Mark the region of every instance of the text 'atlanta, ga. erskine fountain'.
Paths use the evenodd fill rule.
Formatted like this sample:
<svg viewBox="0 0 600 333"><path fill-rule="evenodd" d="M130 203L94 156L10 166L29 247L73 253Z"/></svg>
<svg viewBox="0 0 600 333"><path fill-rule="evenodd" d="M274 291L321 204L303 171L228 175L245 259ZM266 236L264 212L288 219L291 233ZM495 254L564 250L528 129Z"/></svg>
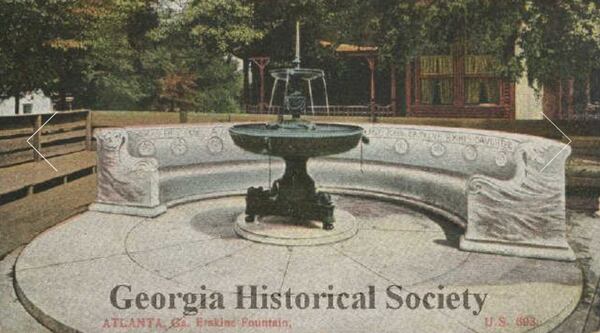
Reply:
<svg viewBox="0 0 600 333"><path fill-rule="evenodd" d="M257 216L273 215L286 217L298 220L322 222L323 229L330 230L334 228L334 205L328 193L317 191L313 180L306 171L309 158L343 153L356 147L361 139L366 142L362 128L358 126L320 123L313 123L300 119L300 115L306 111L306 97L301 93L300 85L315 78L323 77L324 73L319 69L300 68L299 47L299 23L296 27L296 55L293 68L276 69L270 72L276 80L285 80L284 105L276 123L255 123L237 125L230 128L229 132L236 145L249 152L284 158L285 164L285 171L282 177L274 182L270 189L250 187L247 191L246 200L246 222L253 222ZM284 119L284 113L291 113L291 119ZM310 96L312 101L312 92L310 88Z"/></svg>

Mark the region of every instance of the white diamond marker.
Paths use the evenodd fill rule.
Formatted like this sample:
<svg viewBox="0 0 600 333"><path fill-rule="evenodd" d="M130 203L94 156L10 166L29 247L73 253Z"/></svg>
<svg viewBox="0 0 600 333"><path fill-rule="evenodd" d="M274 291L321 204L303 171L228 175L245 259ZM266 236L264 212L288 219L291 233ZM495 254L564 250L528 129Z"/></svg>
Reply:
<svg viewBox="0 0 600 333"><path fill-rule="evenodd" d="M567 148L572 142L572 140L549 118L542 112L540 112L543 116L546 119L565 137L568 141L558 153L540 170L540 173L544 171L549 164L557 157L561 154L563 150Z"/></svg>
<svg viewBox="0 0 600 333"><path fill-rule="evenodd" d="M43 158L54 171L58 172L58 171L42 154L32 145L30 141L42 128L43 127L58 113L56 111L50 118L36 130L26 141L32 148L33 150Z"/></svg>

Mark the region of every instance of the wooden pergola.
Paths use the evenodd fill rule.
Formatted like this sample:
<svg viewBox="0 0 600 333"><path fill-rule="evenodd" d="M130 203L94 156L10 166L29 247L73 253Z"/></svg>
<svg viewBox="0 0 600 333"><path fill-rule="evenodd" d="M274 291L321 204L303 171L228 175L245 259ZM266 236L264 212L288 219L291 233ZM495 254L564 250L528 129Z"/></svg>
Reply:
<svg viewBox="0 0 600 333"><path fill-rule="evenodd" d="M376 100L376 84L375 73L379 51L378 47L374 46L365 46L346 44L340 44L335 47L336 54L343 57L355 57L364 58L370 70L369 96L369 113L372 118L376 117L378 110L382 107L377 105ZM259 76L258 78L259 84L258 105L254 106L257 109L252 112L264 113L267 109L267 105L265 95L265 78L266 68L270 61L269 57L265 55L244 58L244 90L242 94L242 104L246 106L247 110L254 107L247 103L249 99L248 72L250 64L256 66ZM390 106L383 106L394 115L398 115L397 102L397 93L396 66L392 64L390 68L391 73L390 78ZM337 109L344 108L349 114L357 106L343 106L331 106L330 109ZM326 47L333 47L332 42L320 41L321 46Z"/></svg>
<svg viewBox="0 0 600 333"><path fill-rule="evenodd" d="M404 99L406 107L406 117L438 117L497 118L514 119L516 115L516 94L515 83L502 77L492 69L495 61L491 55L481 54L470 54L454 48L446 54L429 54L415 57L404 66ZM390 103L386 105L378 105L376 99L376 79L377 59L380 54L379 47L367 45L335 44L328 41L319 41L322 47L332 48L339 57L351 57L365 59L370 71L369 94L369 105L333 105L326 108L328 114L348 116L352 115L369 116L374 119L377 115L388 116L398 116L397 73L397 66L390 63ZM260 100L258 105L246 105L248 112L262 113L275 111L276 107L266 108L264 92L264 73L268 58L264 57L250 58L258 68L260 91ZM563 98L561 93L557 93L558 104L562 106L561 101L566 100L565 112L561 110L554 113L573 115L572 93ZM555 89L559 91L573 91L572 82L567 89Z"/></svg>
<svg viewBox="0 0 600 333"><path fill-rule="evenodd" d="M264 112L266 104L265 101L264 83L265 79L265 69L270 61L270 57L264 56L257 57L252 57L248 59L253 62L259 69L259 83L260 87L259 102L259 109L261 113ZM246 76L244 80L247 80Z"/></svg>
<svg viewBox="0 0 600 333"><path fill-rule="evenodd" d="M379 50L377 46L366 46L347 44L339 44L335 49L336 53L342 56L353 57L361 57L365 59L369 67L370 73L370 99L369 104L372 117L375 117L376 103L376 86L375 73L377 62L377 58L379 54ZM397 92L396 69L396 65L392 64L390 66L390 104L393 114L397 116ZM327 47L331 47L333 43L326 41L320 41L321 46Z"/></svg>

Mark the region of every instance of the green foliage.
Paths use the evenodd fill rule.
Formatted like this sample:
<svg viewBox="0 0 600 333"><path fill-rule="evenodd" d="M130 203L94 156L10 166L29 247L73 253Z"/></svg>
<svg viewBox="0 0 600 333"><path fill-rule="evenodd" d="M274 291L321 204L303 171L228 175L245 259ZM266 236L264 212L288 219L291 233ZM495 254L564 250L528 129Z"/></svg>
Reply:
<svg viewBox="0 0 600 333"><path fill-rule="evenodd" d="M385 94L389 64L403 65L418 55L439 55L455 53L494 56L494 70L506 78L517 79L527 66L530 82L550 83L559 78L581 78L600 65L600 10L597 0L395 0L69 0L0 0L0 96L18 96L25 92L40 89L62 101L67 94L75 95L75 105L103 109L169 109L178 108L211 112L237 112L241 89L241 76L231 55L243 58L264 55L271 56L270 68L290 66L294 55L295 22L300 19L302 27L302 66L322 68L326 71L331 103L362 103L367 100L368 70L363 59L347 59L335 54L334 48L339 43L379 46L379 93ZM318 43L323 40L332 41L334 47L326 48ZM476 68L489 65L473 63Z"/></svg>
<svg viewBox="0 0 600 333"><path fill-rule="evenodd" d="M88 47L88 51L83 60L85 66L83 79L88 93L81 96L84 104L94 108L109 109L136 109L140 107L139 101L148 97L150 87L144 86L144 69L139 64L138 58L145 52L145 31L153 26L152 18L142 16L150 9L149 5L139 1L124 1L110 0L104 2L98 7L93 7L100 12L90 19L85 31L85 36Z"/></svg>
<svg viewBox="0 0 600 333"><path fill-rule="evenodd" d="M448 54L454 52L491 55L500 61L497 71L503 76L514 80L522 74L526 63L530 82L550 83L558 78L577 78L588 75L592 68L599 68L600 34L600 9L597 1L589 0L508 0L502 1L480 0L423 0L401 1L369 0L364 1L352 0L345 8L337 13L336 20L342 28L342 40L362 44L380 45L382 60L402 64L418 55L427 54ZM515 52L515 46L520 47L524 52Z"/></svg>
<svg viewBox="0 0 600 333"><path fill-rule="evenodd" d="M190 28L190 36L197 46L210 50L215 54L223 54L229 52L234 52L240 48L247 45L252 41L262 37L261 33L253 29L251 25L253 10L251 6L248 6L239 1L223 0L202 0L200 1L195 1L185 13L183 17L183 24Z"/></svg>
<svg viewBox="0 0 600 333"><path fill-rule="evenodd" d="M549 0L545 1L539 0L528 2L528 10L524 20L525 24L522 34L522 45L524 57L527 62L529 81L538 81L543 84L551 83L559 78L574 78L579 79L588 75L592 68L600 68L600 9L596 1L574 0L567 1Z"/></svg>
<svg viewBox="0 0 600 333"><path fill-rule="evenodd" d="M68 6L63 6L53 2L47 2L28 0L18 1L0 0L0 22L1 26L0 45L0 96L21 96L25 92L39 89L50 90L57 76L56 65L63 54L63 49L59 47L54 47L52 43L60 36L62 26L61 17L63 13L68 10Z"/></svg>
<svg viewBox="0 0 600 333"><path fill-rule="evenodd" d="M411 1L393 1L375 0L365 1L353 0L353 4L346 10L341 13L338 19L344 27L342 37L351 42L358 44L379 45L381 60L402 65L416 56L426 54L434 55L461 52L472 54L491 54L502 60L502 70L508 77L520 71L518 64L513 58L513 48L517 35L519 21L523 13L523 0L491 1L487 0Z"/></svg>
<svg viewBox="0 0 600 333"><path fill-rule="evenodd" d="M182 108L223 111L233 111L238 94L240 79L228 55L262 36L252 25L253 7L240 0L169 1L165 0L77 0L69 1L47 0L0 0L0 20L3 32L0 36L0 96L10 96L41 88L48 94L56 94L60 102L68 94L74 94L76 106L110 109Z"/></svg>
<svg viewBox="0 0 600 333"><path fill-rule="evenodd" d="M152 102L152 106L163 109L176 107L207 112L231 112L239 110L239 96L241 88L241 75L237 72L230 55L240 48L261 37L261 33L253 28L250 21L252 17L252 8L239 1L209 0L192 2L182 10L168 10L161 13L161 23L157 28L150 31L149 35L155 43L155 47L147 52L143 61L150 79L157 83L158 94ZM194 89L170 89L169 86L190 87L189 81L192 77L194 82Z"/></svg>

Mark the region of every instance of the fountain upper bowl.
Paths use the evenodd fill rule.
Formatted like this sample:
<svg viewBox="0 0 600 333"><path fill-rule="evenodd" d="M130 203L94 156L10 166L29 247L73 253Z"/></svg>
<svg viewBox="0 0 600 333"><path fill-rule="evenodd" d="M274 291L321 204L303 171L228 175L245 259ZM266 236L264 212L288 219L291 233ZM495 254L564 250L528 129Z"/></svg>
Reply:
<svg viewBox="0 0 600 333"><path fill-rule="evenodd" d="M252 153L288 158L297 157L306 158L339 154L352 149L357 146L363 135L363 128L353 125L318 123L310 123L306 122L290 126L276 124L260 123L242 124L233 126L229 130L230 135L237 146Z"/></svg>
<svg viewBox="0 0 600 333"><path fill-rule="evenodd" d="M320 69L302 68L281 68L279 69L274 69L269 71L272 77L277 79L286 81L291 77L301 78L302 79L311 81L312 80L324 77L324 71Z"/></svg>

